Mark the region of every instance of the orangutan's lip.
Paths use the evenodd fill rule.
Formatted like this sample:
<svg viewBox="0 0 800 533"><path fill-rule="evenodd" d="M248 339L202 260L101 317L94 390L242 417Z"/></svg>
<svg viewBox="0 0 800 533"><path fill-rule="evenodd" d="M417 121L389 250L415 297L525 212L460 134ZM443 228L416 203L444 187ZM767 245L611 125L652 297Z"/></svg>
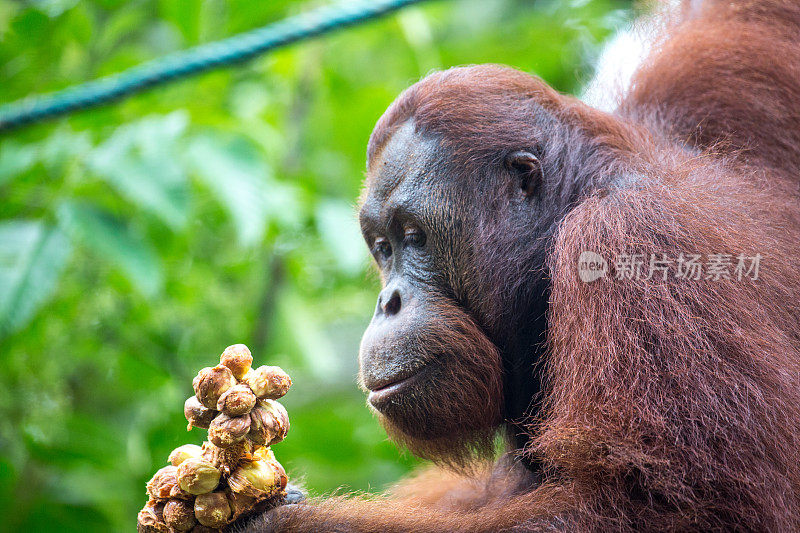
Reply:
<svg viewBox="0 0 800 533"><path fill-rule="evenodd" d="M390 400L392 396L396 395L413 382L416 381L422 372L421 370L416 370L409 375L395 379L385 384L381 384L378 388L371 389L368 398L369 403L378 408Z"/></svg>

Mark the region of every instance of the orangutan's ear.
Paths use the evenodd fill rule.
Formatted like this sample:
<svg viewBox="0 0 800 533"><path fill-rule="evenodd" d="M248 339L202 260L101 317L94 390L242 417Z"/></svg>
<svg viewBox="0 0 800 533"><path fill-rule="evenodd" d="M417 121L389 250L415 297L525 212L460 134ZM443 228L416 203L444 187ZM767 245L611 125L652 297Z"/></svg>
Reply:
<svg viewBox="0 0 800 533"><path fill-rule="evenodd" d="M543 179L543 171L540 159L532 153L527 151L520 150L512 153L507 156L505 162L507 167L516 174L520 188L527 197L533 196L538 189Z"/></svg>

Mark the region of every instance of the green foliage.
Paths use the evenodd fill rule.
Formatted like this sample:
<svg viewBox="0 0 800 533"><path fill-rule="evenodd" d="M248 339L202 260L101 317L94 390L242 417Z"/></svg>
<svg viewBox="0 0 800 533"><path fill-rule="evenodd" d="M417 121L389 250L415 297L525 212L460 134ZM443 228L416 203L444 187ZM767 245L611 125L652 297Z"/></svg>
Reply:
<svg viewBox="0 0 800 533"><path fill-rule="evenodd" d="M201 441L202 432L183 433L182 404L196 370L213 362L225 345L243 341L251 347L258 362L282 365L296 383L285 401L293 423L289 438L274 450L294 479L302 479L314 494L344 489L379 490L417 463L388 442L355 386L357 342L372 313L378 285L359 235L354 209L363 175L365 146L373 124L393 98L410 83L436 67L483 62L506 63L538 74L559 89L573 92L588 76L586 66L600 41L627 16L623 0L528 1L524 0L439 0L383 20L301 44L243 65L172 84L108 107L82 112L56 123L38 125L0 139L0 506L5 511L2 529L29 531L131 531L136 512L145 501L144 483L179 443ZM229 36L310 8L314 2L219 0L48 0L34 1L0 0L0 102L55 89L118 71L170 51Z"/></svg>
<svg viewBox="0 0 800 533"><path fill-rule="evenodd" d="M57 228L49 227L39 221L14 219L0 223L0 240L3 244L0 254L0 333L6 333L20 328L27 323L52 292L70 250L70 243Z"/></svg>

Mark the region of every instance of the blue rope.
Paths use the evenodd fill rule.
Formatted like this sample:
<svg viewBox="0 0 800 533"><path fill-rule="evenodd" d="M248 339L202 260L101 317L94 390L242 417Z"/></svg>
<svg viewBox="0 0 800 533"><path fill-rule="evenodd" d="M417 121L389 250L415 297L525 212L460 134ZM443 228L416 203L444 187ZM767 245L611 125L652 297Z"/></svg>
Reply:
<svg viewBox="0 0 800 533"><path fill-rule="evenodd" d="M0 132L5 132L24 125L117 100L156 85L230 64L244 61L277 48L375 18L426 0L352 0L314 10L220 41L204 44L184 51L176 52L129 69L125 71L49 94L29 97L0 106Z"/></svg>

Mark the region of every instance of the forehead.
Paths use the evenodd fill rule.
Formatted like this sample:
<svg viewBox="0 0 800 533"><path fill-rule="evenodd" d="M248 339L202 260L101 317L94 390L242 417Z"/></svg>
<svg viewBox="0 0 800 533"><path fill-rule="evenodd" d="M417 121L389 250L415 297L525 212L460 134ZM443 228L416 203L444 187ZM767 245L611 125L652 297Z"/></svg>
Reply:
<svg viewBox="0 0 800 533"><path fill-rule="evenodd" d="M423 135L415 131L413 121L409 120L398 127L385 144L379 153L375 154L369 164L362 201L361 216L378 216L384 207L401 206L412 203L419 204L438 187L435 170L441 149L440 141L435 136Z"/></svg>

